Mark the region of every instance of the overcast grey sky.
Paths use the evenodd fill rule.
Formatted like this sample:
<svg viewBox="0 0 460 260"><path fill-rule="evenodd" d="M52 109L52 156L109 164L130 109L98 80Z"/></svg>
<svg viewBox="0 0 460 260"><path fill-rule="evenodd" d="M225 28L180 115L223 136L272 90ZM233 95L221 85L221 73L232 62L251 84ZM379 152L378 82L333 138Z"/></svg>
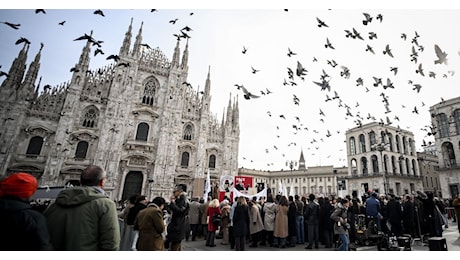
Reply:
<svg viewBox="0 0 460 260"><path fill-rule="evenodd" d="M345 131L356 126L356 119L363 117L362 123L369 123L368 114L379 120L388 117L397 126L414 132L417 150L421 150L422 140L433 141L422 129L432 121L428 111L430 105L460 95L458 75L454 72L459 66L460 37L457 27L460 22L460 11L434 8L415 9L377 8L345 8L303 7L296 5L289 9L261 5L247 9L238 0L233 8L215 9L211 6L182 4L160 8L154 13L145 3L140 7L112 6L70 10L46 9L46 14L36 14L35 9L15 10L0 10L0 21L22 24L17 31L0 23L0 70L7 72L22 45L14 45L17 39L24 37L30 40L29 62L33 59L43 41L45 46L42 52L41 69L42 85L49 84L54 86L69 80L71 76L70 69L78 60L84 43L73 39L93 30L94 38L104 41L102 48L106 54L91 57L91 69L111 64L105 58L111 54L117 54L132 17L134 35L143 21L143 42L161 49L170 61L177 38L172 36L186 26L191 27L189 45L189 81L195 89L204 87L209 65L211 69L212 111L220 120L230 97L238 97L240 109L240 129L239 166L265 170L287 170L286 160L299 160L300 150L304 152L307 166L327 165L346 166ZM448 64L436 64L435 43L447 54ZM242 85L261 98L246 100L234 84ZM314 81L320 82L324 70L329 76L330 91L321 89ZM303 79L295 74L298 62L306 69ZM354 28L363 39L347 37L346 31ZM383 105L381 93L388 97L390 113ZM367 13L374 19L365 26L363 13ZM412 46L418 54L416 62L411 60ZM374 87L374 77L382 79L383 85ZM105 13L105 18L92 13L99 8ZM394 57L383 53L388 43ZM326 102L327 96L334 97L334 90L341 97ZM317 18L325 22L329 27L319 27ZM388 78L395 87L384 89ZM324 47L328 38L334 49ZM343 66L349 69L349 76L343 75ZM288 68L293 69L294 77L289 79ZM363 78L363 86L357 86L357 78ZM414 83L422 86L419 93L414 89ZM417 72L421 63L425 76ZM367 45L372 47L375 54L366 51ZM377 37L369 40L370 32L376 33ZM327 63L332 60L338 64L334 67ZM390 67L398 67L396 76ZM380 21L375 18L380 14L384 18ZM287 56L289 48L295 55ZM178 18L174 25L168 21ZM261 71L252 73L251 67ZM261 95L269 89L273 93ZM186 44L181 41L181 52ZM415 106L418 110L418 114L412 112ZM436 77L430 77L429 72L435 73ZM154 7L163 5L147 4ZM351 114L347 115L347 105ZM248 51L242 54L243 47ZM295 105L294 94L298 99ZM66 21L63 26L57 24Z"/></svg>

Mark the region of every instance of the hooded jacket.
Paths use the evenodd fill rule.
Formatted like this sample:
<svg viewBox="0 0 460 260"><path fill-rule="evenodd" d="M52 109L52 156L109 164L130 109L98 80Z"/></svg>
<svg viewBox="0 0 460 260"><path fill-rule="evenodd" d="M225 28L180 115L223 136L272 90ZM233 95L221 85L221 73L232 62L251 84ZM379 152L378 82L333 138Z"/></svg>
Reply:
<svg viewBox="0 0 460 260"><path fill-rule="evenodd" d="M115 203L99 190L95 187L81 186L67 189L60 192L56 200L44 213L47 220L47 224L51 240L54 250L79 251L106 250L118 250L120 241L120 232L116 207Z"/></svg>
<svg viewBox="0 0 460 260"><path fill-rule="evenodd" d="M0 202L0 251L28 251L51 250L51 246L45 219L41 213L33 209L28 202L17 198L9 197L1 197Z"/></svg>

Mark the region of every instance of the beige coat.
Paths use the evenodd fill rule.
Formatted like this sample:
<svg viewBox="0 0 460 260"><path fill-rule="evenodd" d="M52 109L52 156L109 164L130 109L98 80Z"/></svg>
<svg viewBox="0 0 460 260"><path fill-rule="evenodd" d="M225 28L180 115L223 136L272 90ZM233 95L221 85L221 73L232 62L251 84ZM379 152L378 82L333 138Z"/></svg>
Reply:
<svg viewBox="0 0 460 260"><path fill-rule="evenodd" d="M288 213L289 207L287 206L278 205L277 207L275 220L274 237L283 238L284 238L288 237L289 233L288 232Z"/></svg>
<svg viewBox="0 0 460 260"><path fill-rule="evenodd" d="M164 223L162 210L155 204L152 203L146 208L140 211L137 216L134 223L134 228L139 230L139 236L136 247L138 251L164 251L164 242L162 234L165 230L165 223Z"/></svg>
<svg viewBox="0 0 460 260"><path fill-rule="evenodd" d="M264 227L260 212L259 208L255 203L249 210L249 231L251 235L261 231L265 228Z"/></svg>

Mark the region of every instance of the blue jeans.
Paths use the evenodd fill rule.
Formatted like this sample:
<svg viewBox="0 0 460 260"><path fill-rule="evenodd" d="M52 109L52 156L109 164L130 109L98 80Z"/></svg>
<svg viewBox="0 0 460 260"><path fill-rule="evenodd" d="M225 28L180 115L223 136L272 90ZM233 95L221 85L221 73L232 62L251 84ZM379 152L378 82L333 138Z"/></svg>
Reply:
<svg viewBox="0 0 460 260"><path fill-rule="evenodd" d="M341 244L339 246L336 250L339 251L348 251L349 247L349 243L350 243L349 239L348 234L339 234L340 240L341 240Z"/></svg>
<svg viewBox="0 0 460 260"><path fill-rule="evenodd" d="M304 229L304 216L297 216L296 219L296 229L297 243L305 244L305 239L304 234L305 236Z"/></svg>

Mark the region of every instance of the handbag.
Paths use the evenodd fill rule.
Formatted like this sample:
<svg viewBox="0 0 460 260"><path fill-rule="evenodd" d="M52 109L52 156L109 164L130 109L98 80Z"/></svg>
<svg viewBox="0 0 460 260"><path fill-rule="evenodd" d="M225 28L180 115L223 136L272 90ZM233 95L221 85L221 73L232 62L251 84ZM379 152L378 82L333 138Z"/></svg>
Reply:
<svg viewBox="0 0 460 260"><path fill-rule="evenodd" d="M214 213L212 216L212 223L215 225L219 225L221 221L221 216L220 214Z"/></svg>

